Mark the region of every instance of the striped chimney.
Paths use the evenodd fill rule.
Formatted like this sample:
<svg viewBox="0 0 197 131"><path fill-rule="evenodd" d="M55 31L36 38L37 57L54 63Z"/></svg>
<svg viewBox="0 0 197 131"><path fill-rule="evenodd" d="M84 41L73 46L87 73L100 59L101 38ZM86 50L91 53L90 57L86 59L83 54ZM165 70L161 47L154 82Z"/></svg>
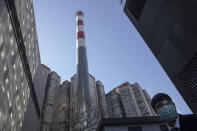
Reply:
<svg viewBox="0 0 197 131"><path fill-rule="evenodd" d="M84 25L83 18L84 15L82 11L77 11L76 16L76 35L77 33L76 38L77 56L77 65L78 85L78 90L77 88L78 96L78 103L79 101L82 105L80 108L84 107L85 110L88 111L87 116L88 117L90 121L86 123L90 123L93 119L93 114L92 112L93 108L91 100L91 95L89 79L88 66L87 57L85 41Z"/></svg>
<svg viewBox="0 0 197 131"><path fill-rule="evenodd" d="M83 16L83 12L79 11L76 13L77 28L77 38L76 36L77 40L77 48L79 48L81 46L85 47L85 36L84 29Z"/></svg>

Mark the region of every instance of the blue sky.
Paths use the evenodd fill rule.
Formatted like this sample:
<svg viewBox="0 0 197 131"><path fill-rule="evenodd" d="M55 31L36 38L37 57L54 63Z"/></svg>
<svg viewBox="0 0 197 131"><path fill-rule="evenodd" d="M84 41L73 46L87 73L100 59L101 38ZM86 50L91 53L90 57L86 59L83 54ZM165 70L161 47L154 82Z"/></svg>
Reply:
<svg viewBox="0 0 197 131"><path fill-rule="evenodd" d="M41 59L42 63L46 65L56 72L61 76L61 81L68 80L76 73L76 25L75 12L81 9L84 13L84 19L86 43L87 49L89 72L91 74L98 80L102 81L104 85L106 93L127 80L131 83L138 82L143 89L147 90L151 97L160 91L170 95L175 103L179 112L183 114L189 114L191 111L186 104L168 77L152 53L134 27L122 10L122 8L118 0L57 0L53 1L45 0L34 0L34 7L38 37Z"/></svg>

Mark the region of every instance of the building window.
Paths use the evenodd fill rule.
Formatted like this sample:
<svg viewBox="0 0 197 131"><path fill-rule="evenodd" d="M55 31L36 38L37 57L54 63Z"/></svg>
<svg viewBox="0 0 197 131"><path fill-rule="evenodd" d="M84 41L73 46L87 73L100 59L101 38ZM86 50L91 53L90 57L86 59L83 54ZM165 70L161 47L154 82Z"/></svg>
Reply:
<svg viewBox="0 0 197 131"><path fill-rule="evenodd" d="M160 125L159 124L161 131L169 131L167 126L165 125Z"/></svg>
<svg viewBox="0 0 197 131"><path fill-rule="evenodd" d="M132 12L132 15L136 18L134 19L139 20L140 17L144 8L146 1L147 0L128 0L128 2L126 6L126 7L129 11L131 14Z"/></svg>
<svg viewBox="0 0 197 131"><path fill-rule="evenodd" d="M128 127L128 131L142 131L142 128L140 127Z"/></svg>

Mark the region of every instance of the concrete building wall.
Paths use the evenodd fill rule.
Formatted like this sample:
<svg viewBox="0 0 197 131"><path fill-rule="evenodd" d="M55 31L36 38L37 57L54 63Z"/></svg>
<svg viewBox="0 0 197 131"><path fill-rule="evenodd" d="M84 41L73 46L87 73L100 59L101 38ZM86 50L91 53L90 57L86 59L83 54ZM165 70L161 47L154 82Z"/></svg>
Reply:
<svg viewBox="0 0 197 131"><path fill-rule="evenodd" d="M157 116L157 115L154 110L151 104L151 98L147 92L146 90L142 89L144 95L146 100L147 100L147 103L151 111L153 116Z"/></svg>
<svg viewBox="0 0 197 131"><path fill-rule="evenodd" d="M76 124L76 122L75 122L77 118L76 116L77 110L77 76L75 73L75 75L71 77L71 81L70 92L70 99L71 97L70 102L70 130L73 131L74 128Z"/></svg>
<svg viewBox="0 0 197 131"><path fill-rule="evenodd" d="M91 96L93 107L94 117L94 121L93 125L94 123L94 128L96 128L98 123L99 123L100 118L101 116L100 115L100 111L98 97L98 93L97 92L95 78L91 75L89 75L89 79L91 91Z"/></svg>
<svg viewBox="0 0 197 131"><path fill-rule="evenodd" d="M40 110L42 110L44 98L45 93L45 89L48 76L51 72L51 70L50 69L45 67L46 66L40 65L39 65L35 75L34 80L33 80L37 97Z"/></svg>
<svg viewBox="0 0 197 131"><path fill-rule="evenodd" d="M108 113L109 118L113 118L113 114L114 110L113 111L111 100L111 96L109 92L107 95L106 93L106 101L107 105Z"/></svg>
<svg viewBox="0 0 197 131"><path fill-rule="evenodd" d="M53 114L52 131L69 131L69 113L70 109L69 111L70 97L70 82L68 81L64 81L62 85L58 86L55 90L54 100L54 104L53 109L54 109Z"/></svg>
<svg viewBox="0 0 197 131"><path fill-rule="evenodd" d="M124 117L125 115L123 108L122 102L120 96L120 95L116 90L112 90L111 92L106 95L108 108L109 110L108 112L110 116L108 116L114 118L119 117Z"/></svg>
<svg viewBox="0 0 197 131"><path fill-rule="evenodd" d="M139 108L142 115L143 116L151 116L153 115L147 100L146 99L144 95L140 86L138 85L140 84L135 83L131 85L132 90L134 94L138 107Z"/></svg>
<svg viewBox="0 0 197 131"><path fill-rule="evenodd" d="M37 115L35 111L33 102L32 97L29 97L28 102L28 104L25 114L23 121L22 129L20 130L24 131L28 131L26 130L31 131L39 131L40 129L41 123L41 119L37 117Z"/></svg>
<svg viewBox="0 0 197 131"><path fill-rule="evenodd" d="M42 122L40 131L69 131L70 121L70 101L71 103L70 95L71 83L68 81L64 81L60 86L60 76L55 72L53 72L49 74L47 81L45 97L43 109Z"/></svg>
<svg viewBox="0 0 197 131"><path fill-rule="evenodd" d="M132 89L134 94L139 108L142 115L144 116L148 116L149 114L149 113L144 100L139 88L140 87L138 87L134 85L132 85Z"/></svg>
<svg viewBox="0 0 197 131"><path fill-rule="evenodd" d="M45 100L43 110L43 116L42 120L41 131L47 131L52 129L53 116L54 108L54 101L55 93L55 89L59 87L60 83L60 76L55 72L53 72L49 74L47 81L46 89Z"/></svg>
<svg viewBox="0 0 197 131"><path fill-rule="evenodd" d="M0 130L21 130L22 124L24 118L24 114L26 111L28 100L28 99L30 95L29 87L27 81L24 71L22 63L17 46L16 40L13 29L8 12L5 2L5 0L0 0L0 31L1 29L0 38L0 71L0 99L1 103L0 110Z"/></svg>
<svg viewBox="0 0 197 131"><path fill-rule="evenodd" d="M106 103L105 98L103 98L99 98L99 93L98 95L97 88L95 78L91 75L89 73L89 78L91 95L91 99L93 106L94 120L93 125L87 125L88 129L89 128L91 127L96 128L97 125L102 116L101 117L101 113L100 108L101 110L99 99L102 99L102 106L105 106L103 107L102 107L104 111L102 115L108 116L105 114L108 113L106 107L107 106ZM79 127L81 127L75 122L79 121L79 118L83 116L85 114L81 115L79 114L81 113L77 113L79 107L80 109L83 107L79 106L78 107L77 90L77 75L75 74L71 79L70 97L70 128ZM103 93L104 97L105 97L104 90L101 89L100 93ZM86 120L81 120L82 121L77 123L84 123L82 122Z"/></svg>
<svg viewBox="0 0 197 131"><path fill-rule="evenodd" d="M36 93L39 106L39 107L41 111L41 117L42 117L43 101L44 103L45 89L46 83L48 76L51 71L50 69L43 65L40 65L37 70L35 75L34 80L33 80ZM27 130L32 131L38 131L40 129L41 123L41 118L38 119L34 110L33 102L31 97L30 97L26 113L25 112L24 122L22 130L25 131Z"/></svg>
<svg viewBox="0 0 197 131"><path fill-rule="evenodd" d="M136 99L133 93L130 85L126 85L119 88L121 98L123 105L125 111L126 117L134 117L141 116L141 113L139 107L138 107Z"/></svg>
<svg viewBox="0 0 197 131"><path fill-rule="evenodd" d="M26 54L28 61L30 69L30 71L32 75L32 79L33 79L37 69L40 65L41 63L40 59L40 55L38 43L37 33L35 19L33 3L33 0L14 0L16 6L17 14L21 29L22 35L24 42L26 53Z"/></svg>
<svg viewBox="0 0 197 131"><path fill-rule="evenodd" d="M125 82L112 90L112 91L107 94L106 93L106 98L108 109L108 113L110 118L125 117L132 117L151 116L155 116L156 114L151 106L150 101L150 97L146 91L141 89L140 85L137 83L132 84L132 86L129 82Z"/></svg>
<svg viewBox="0 0 197 131"><path fill-rule="evenodd" d="M33 121L31 123L36 125L39 120L39 116L40 110L37 104L38 100L35 94L31 89L35 90L33 80L37 69L40 63L40 59L38 47L37 37L35 23L27 24L23 22L23 20L29 19L35 21L33 10L33 6L32 1L28 0L14 1L0 0L0 70L0 100L2 104L0 107L0 130L21 130L23 126L27 126L24 120L24 116L27 117L27 115L32 116ZM29 7L28 9L23 6L23 4ZM28 39L22 36L28 35ZM25 28L28 25L29 28ZM30 46L27 46L27 42ZM12 6L10 9L10 4ZM31 111L29 112L30 107ZM32 128L36 129L35 127Z"/></svg>
<svg viewBox="0 0 197 131"><path fill-rule="evenodd" d="M41 64L40 69L41 67L41 72L40 77L36 77L41 79L39 80L40 82L39 86L37 86L39 89L39 93L41 94L38 95L40 98L39 102L41 111L43 109L44 99L46 89L46 85L48 76L51 72L51 69L46 66L47 65Z"/></svg>
<svg viewBox="0 0 197 131"><path fill-rule="evenodd" d="M90 125L86 125L90 123L91 122L87 123L87 121L90 121L87 116L90 111L89 109L88 111L84 103L86 102L82 99L84 94L78 87L78 76L76 73L71 79L71 83L70 96L71 100L70 101L70 130L72 131L79 130L83 130L88 127L90 127Z"/></svg>
<svg viewBox="0 0 197 131"><path fill-rule="evenodd" d="M101 118L105 118L109 117L108 112L107 103L105 93L104 87L101 81L96 81L96 86L98 97L100 112L100 116Z"/></svg>

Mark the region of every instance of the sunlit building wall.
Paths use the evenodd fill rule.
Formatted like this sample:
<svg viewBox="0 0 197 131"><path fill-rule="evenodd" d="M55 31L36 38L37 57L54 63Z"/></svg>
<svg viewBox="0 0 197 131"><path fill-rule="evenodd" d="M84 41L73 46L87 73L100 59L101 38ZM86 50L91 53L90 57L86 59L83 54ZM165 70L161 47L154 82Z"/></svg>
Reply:
<svg viewBox="0 0 197 131"><path fill-rule="evenodd" d="M150 103L151 99L148 94L144 89L142 89L140 85L137 82L133 84L129 84L128 82L129 87L130 85L130 90L131 88L134 95L134 99L135 97L136 102L141 114L141 116L152 116L157 115L154 112L153 108L152 108Z"/></svg>
<svg viewBox="0 0 197 131"><path fill-rule="evenodd" d="M125 117L125 113L123 107L120 95L116 90L113 90L108 93L106 95L107 106L108 110L109 118L118 118Z"/></svg>
<svg viewBox="0 0 197 131"><path fill-rule="evenodd" d="M70 92L70 99L71 97L70 102L70 129L71 131L75 129L74 128L77 122L76 123L77 119L77 115L76 117L77 109L77 97L76 99L77 93L77 76L76 74L71 77Z"/></svg>
<svg viewBox="0 0 197 131"><path fill-rule="evenodd" d="M155 116L156 114L151 106L150 101L151 101L150 97L147 92L143 89L141 87L138 83L130 84L129 82L125 82L112 90L112 91L107 94L106 93L106 98L108 109L109 117L113 118L130 117L134 117L151 116Z"/></svg>
<svg viewBox="0 0 197 131"><path fill-rule="evenodd" d="M39 66L41 66L36 29L35 25L35 21L32 0L20 0L14 1L4 0L0 0L0 70L0 99L1 103L0 110L0 130L20 130L27 124L24 124L24 116L28 115L36 119L30 124L37 125L37 123L40 119L42 104L38 102L37 96L36 92L40 92L36 90L44 87L37 87L39 80L35 80L35 75L37 71ZM32 110L29 112L27 107L31 107ZM35 125L32 130L36 130Z"/></svg>
<svg viewBox="0 0 197 131"><path fill-rule="evenodd" d="M93 125L88 125L87 129L88 128L94 128L96 129L98 123L101 118L108 116L107 113L108 113L106 107L106 103L105 99L106 98L101 98L101 92L102 92L103 95L104 91L96 88L100 88L101 85L98 84L97 86L96 83L94 76L93 76L89 74L89 78L91 93L91 100L94 107L93 109L94 117L95 115ZM80 107L78 107L78 101L76 97L77 95L77 75L75 74L71 79L70 99L70 124L71 130L72 130L79 125L76 123L84 123L82 122L87 120L82 119L78 119L80 118L84 115L77 112L78 108L82 108ZM98 94L98 90L101 91ZM99 110L102 109L102 111ZM104 105L105 107L102 106ZM106 111L105 113L103 112ZM101 84L101 82L99 83ZM103 96L105 97L105 95ZM100 98L100 102L99 100ZM100 107L101 106L103 107Z"/></svg>
<svg viewBox="0 0 197 131"><path fill-rule="evenodd" d="M55 96L56 89L59 87L60 83L60 77L57 73L53 71L52 73L51 71L51 75L50 73L47 79L46 90L44 103L43 108L43 113L42 120L41 131L45 131L52 130L53 119L54 111L54 104L56 99Z"/></svg>
<svg viewBox="0 0 197 131"><path fill-rule="evenodd" d="M56 87L55 92L54 99L53 110L52 127L51 131L69 131L70 119L69 121L70 116L69 118L70 105L69 107L70 99L70 82L66 80L60 86Z"/></svg>
<svg viewBox="0 0 197 131"><path fill-rule="evenodd" d="M115 89L119 91L123 105L125 113L125 116L128 117L135 117L142 116L136 100L136 98L129 83L125 83L121 85L117 88ZM142 101L143 103L143 100Z"/></svg>
<svg viewBox="0 0 197 131"><path fill-rule="evenodd" d="M101 119L100 109L99 105L98 96L96 84L95 77L90 74L89 75L89 79L91 91L91 97L92 101L91 99L93 107L94 119L94 123L93 121L94 127L92 128L96 128L98 124L100 119Z"/></svg>
<svg viewBox="0 0 197 131"><path fill-rule="evenodd" d="M104 86L101 81L97 80L99 81L96 81L96 86L98 98L99 104L100 114L100 118L108 118L108 111L106 99L105 93Z"/></svg>
<svg viewBox="0 0 197 131"><path fill-rule="evenodd" d="M33 3L33 0L16 0L15 2L18 19L20 24L20 28L21 30L24 43L26 52L27 59L29 64L31 74L33 79L36 72L36 68L37 69L41 62L40 61L40 56L38 42L36 26L35 19Z"/></svg>
<svg viewBox="0 0 197 131"><path fill-rule="evenodd" d="M157 115L153 108L151 104L151 98L149 94L148 94L146 90L142 89L143 94L147 102L147 104L150 109L151 114L154 116L156 116Z"/></svg>

